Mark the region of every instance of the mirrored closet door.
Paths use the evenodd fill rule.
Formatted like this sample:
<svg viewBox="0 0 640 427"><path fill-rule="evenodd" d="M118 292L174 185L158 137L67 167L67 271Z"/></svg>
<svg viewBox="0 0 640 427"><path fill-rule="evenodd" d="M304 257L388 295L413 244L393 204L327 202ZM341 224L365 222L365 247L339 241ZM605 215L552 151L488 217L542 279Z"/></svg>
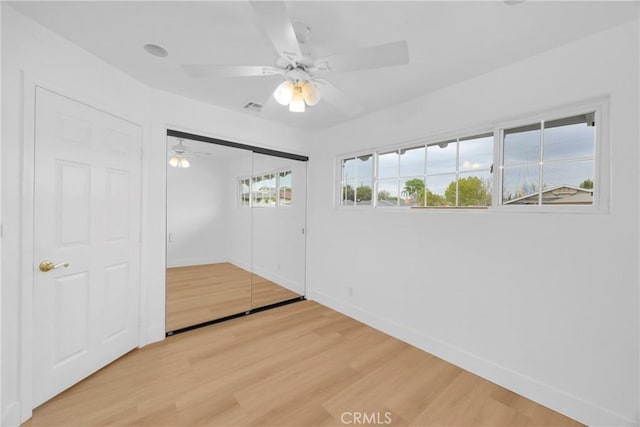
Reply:
<svg viewBox="0 0 640 427"><path fill-rule="evenodd" d="M168 136L167 141L167 219L166 331L168 335L222 319L229 318L304 298L305 288L306 161L282 157L285 153L267 154L254 152L252 147L229 143L238 147L207 142L208 138L196 136L186 137Z"/></svg>
<svg viewBox="0 0 640 427"><path fill-rule="evenodd" d="M253 157L252 196L252 309L298 298L305 293L305 250L306 162L254 153Z"/></svg>

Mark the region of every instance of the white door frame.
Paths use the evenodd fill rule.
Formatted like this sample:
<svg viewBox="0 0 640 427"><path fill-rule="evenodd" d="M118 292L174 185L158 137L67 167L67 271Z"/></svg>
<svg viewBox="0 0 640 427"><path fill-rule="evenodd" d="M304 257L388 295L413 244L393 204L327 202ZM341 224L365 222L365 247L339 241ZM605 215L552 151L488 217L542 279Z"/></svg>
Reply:
<svg viewBox="0 0 640 427"><path fill-rule="evenodd" d="M145 128L140 124L127 118L112 107L106 108L100 103L83 97L73 92L36 78L29 72L22 70L22 92L22 160L21 223L19 279L20 290L18 344L18 394L20 401L20 419L22 423L32 416L33 406L33 333L34 317L33 308L34 286L34 211L35 157L35 99L36 87L43 88L134 124L141 128L142 141L141 172L141 191L144 191L143 184ZM138 343L139 347L144 345L145 310L146 306L146 290L141 281L142 268L140 268L138 313L139 319ZM141 264L143 259L141 252L140 257ZM140 241L140 252L143 246ZM142 208L141 213L146 211Z"/></svg>

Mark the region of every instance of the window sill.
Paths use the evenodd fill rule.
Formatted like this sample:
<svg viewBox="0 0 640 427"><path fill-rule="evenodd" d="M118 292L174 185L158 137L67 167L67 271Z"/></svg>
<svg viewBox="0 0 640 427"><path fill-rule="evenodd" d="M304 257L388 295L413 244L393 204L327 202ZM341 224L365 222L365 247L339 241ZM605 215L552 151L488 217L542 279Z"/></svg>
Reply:
<svg viewBox="0 0 640 427"><path fill-rule="evenodd" d="M486 210L490 207L486 206L425 206L427 207L419 206L411 207L409 209L416 210Z"/></svg>

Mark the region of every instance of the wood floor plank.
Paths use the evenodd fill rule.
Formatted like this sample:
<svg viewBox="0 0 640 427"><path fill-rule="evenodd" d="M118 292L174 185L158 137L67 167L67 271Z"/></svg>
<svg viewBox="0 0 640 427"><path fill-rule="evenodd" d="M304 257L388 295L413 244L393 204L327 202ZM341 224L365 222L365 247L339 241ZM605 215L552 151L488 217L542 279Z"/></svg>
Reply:
<svg viewBox="0 0 640 427"><path fill-rule="evenodd" d="M167 287L166 326L166 331L172 331L257 308L296 298L300 295L265 278L247 271L230 263L216 263L211 264L169 268L166 274Z"/></svg>
<svg viewBox="0 0 640 427"><path fill-rule="evenodd" d="M51 426L79 427L102 426L297 426L344 426L365 414L367 425L384 424L389 416L392 426L508 426L512 427L577 426L581 424L361 323L311 301L304 301L178 335L161 342L133 351L37 408L26 427Z"/></svg>

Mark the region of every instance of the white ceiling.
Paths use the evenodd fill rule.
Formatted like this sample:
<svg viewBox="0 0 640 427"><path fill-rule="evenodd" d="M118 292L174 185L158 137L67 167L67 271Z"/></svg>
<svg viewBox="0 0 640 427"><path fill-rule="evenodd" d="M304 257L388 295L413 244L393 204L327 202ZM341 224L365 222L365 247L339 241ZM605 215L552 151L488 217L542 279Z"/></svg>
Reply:
<svg viewBox="0 0 640 427"><path fill-rule="evenodd" d="M501 1L447 2L442 1L297 1L285 3L291 21L302 21L312 28L312 36L308 43L313 55L322 56L399 40L408 40L411 64L404 66L329 75L326 79L363 105L366 114L419 96L636 18L638 2L597 2L546 2L530 1L510 6ZM264 103L281 80L279 76L195 80L188 78L180 68L180 64L207 63L229 65L275 65L277 54L246 1L143 2L11 2L16 9L147 85L237 111L249 101ZM321 102L303 114L288 112L287 108L274 103L267 105L258 115L264 119L309 130L323 129L351 119L325 103ZM167 58L152 57L142 49L146 43L158 44L169 51Z"/></svg>

